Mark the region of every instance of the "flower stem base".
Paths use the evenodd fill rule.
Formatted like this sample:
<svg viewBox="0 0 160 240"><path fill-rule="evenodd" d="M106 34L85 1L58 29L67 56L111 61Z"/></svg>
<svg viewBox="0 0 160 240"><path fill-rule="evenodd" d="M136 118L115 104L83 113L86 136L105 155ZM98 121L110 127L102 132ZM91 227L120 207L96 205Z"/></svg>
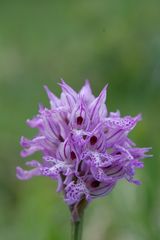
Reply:
<svg viewBox="0 0 160 240"><path fill-rule="evenodd" d="M82 240L82 235L83 221L83 217L82 215L80 220L76 222L72 222L72 238L70 239L75 240Z"/></svg>

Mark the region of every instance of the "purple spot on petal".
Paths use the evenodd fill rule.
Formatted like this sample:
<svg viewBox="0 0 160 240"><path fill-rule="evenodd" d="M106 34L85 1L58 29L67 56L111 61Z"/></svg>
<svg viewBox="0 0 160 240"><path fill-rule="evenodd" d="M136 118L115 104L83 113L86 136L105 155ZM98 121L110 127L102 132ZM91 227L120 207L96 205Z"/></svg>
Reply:
<svg viewBox="0 0 160 240"><path fill-rule="evenodd" d="M92 182L91 185L92 188L97 188L98 186L99 188L100 182L95 180L95 181Z"/></svg>
<svg viewBox="0 0 160 240"><path fill-rule="evenodd" d="M69 124L69 120L66 118L64 119L66 124L68 125Z"/></svg>
<svg viewBox="0 0 160 240"><path fill-rule="evenodd" d="M64 140L62 136L60 134L58 138L60 142L64 142Z"/></svg>
<svg viewBox="0 0 160 240"><path fill-rule="evenodd" d="M80 116L78 117L77 118L77 124L80 125L82 124L83 120L84 119Z"/></svg>
<svg viewBox="0 0 160 240"><path fill-rule="evenodd" d="M71 152L71 158L72 160L76 159L76 155L72 150Z"/></svg>
<svg viewBox="0 0 160 240"><path fill-rule="evenodd" d="M96 144L97 140L97 137L96 136L92 136L90 139L90 144L92 145Z"/></svg>
<svg viewBox="0 0 160 240"><path fill-rule="evenodd" d="M105 128L104 131L105 134L108 133L109 129L108 131L108 128Z"/></svg>
<svg viewBox="0 0 160 240"><path fill-rule="evenodd" d="M121 155L121 152L116 152L116 155Z"/></svg>

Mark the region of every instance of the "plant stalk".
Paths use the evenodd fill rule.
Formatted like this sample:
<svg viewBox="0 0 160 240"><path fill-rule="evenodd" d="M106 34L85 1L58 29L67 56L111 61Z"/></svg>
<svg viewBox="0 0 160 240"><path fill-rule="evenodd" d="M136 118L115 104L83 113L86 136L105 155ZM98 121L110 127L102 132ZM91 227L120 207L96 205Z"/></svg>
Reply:
<svg viewBox="0 0 160 240"><path fill-rule="evenodd" d="M72 222L72 238L70 239L75 240L82 240L82 236L83 226L83 215L80 216L82 217L78 220L80 221Z"/></svg>

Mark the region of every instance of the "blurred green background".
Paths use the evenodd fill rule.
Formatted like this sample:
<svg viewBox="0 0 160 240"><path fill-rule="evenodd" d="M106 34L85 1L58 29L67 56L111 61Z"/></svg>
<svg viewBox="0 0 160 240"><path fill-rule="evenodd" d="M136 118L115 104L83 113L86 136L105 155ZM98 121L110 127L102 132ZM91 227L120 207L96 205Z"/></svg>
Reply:
<svg viewBox="0 0 160 240"><path fill-rule="evenodd" d="M37 177L25 182L18 181L15 176L15 169L17 165L24 166L24 160L19 155L20 150L19 141L21 135L32 137L36 132L25 125L25 120L31 117L37 113L38 103L41 102L49 106L47 98L42 85L47 84L54 93L60 95L60 89L57 84L60 78L64 78L66 82L77 90L82 86L86 78L90 79L91 85L96 95L105 84L109 82L109 87L107 104L110 112L120 109L123 115L129 114L134 115L140 112L143 114L143 120L131 134L132 139L140 146L152 146L153 158L145 160L145 169L137 171L137 176L144 183L139 187L135 186L124 181L120 182L108 197L94 201L86 212L83 240L158 240L160 235L160 156L159 140L160 130L160 0L148 0L101 0L97 1L93 0L69 1L65 0L41 1L6 1L0 0L0 162L0 240L43 240L70 239L69 211L63 202L62 196L56 193L56 183L46 178ZM40 158L38 154L34 157Z"/></svg>

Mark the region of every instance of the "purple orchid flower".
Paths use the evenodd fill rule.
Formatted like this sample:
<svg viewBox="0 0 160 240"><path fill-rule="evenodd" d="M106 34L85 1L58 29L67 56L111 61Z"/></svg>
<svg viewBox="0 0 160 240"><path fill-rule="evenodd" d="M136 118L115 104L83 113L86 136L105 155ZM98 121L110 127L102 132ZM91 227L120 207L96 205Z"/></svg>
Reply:
<svg viewBox="0 0 160 240"><path fill-rule="evenodd" d="M17 166L17 177L22 180L27 180L34 176L46 176L58 181L58 186L57 191L63 191L65 202L69 205L72 212L72 217L75 222L78 218L78 207L84 201L86 205L95 198L107 195L115 186L119 180L124 179L131 183L140 184L140 182L134 178L136 168L142 168L144 164L140 161L145 157L149 157L146 154L151 148L137 148L133 142L128 137L129 133L141 119L141 114L134 117L129 116L121 117L119 111L108 114L105 103L107 87L106 85L97 98L93 95L88 81L86 81L79 93L75 91L63 81L59 84L63 90L59 99L45 86L45 89L49 98L51 107L48 109L40 105L38 115L31 120L27 120L27 124L32 128L38 128L38 135L31 140L22 137L20 143L24 149L21 153L21 157L26 157L37 151L41 152L43 157L41 163L35 160L25 163L33 169L27 171Z"/></svg>

